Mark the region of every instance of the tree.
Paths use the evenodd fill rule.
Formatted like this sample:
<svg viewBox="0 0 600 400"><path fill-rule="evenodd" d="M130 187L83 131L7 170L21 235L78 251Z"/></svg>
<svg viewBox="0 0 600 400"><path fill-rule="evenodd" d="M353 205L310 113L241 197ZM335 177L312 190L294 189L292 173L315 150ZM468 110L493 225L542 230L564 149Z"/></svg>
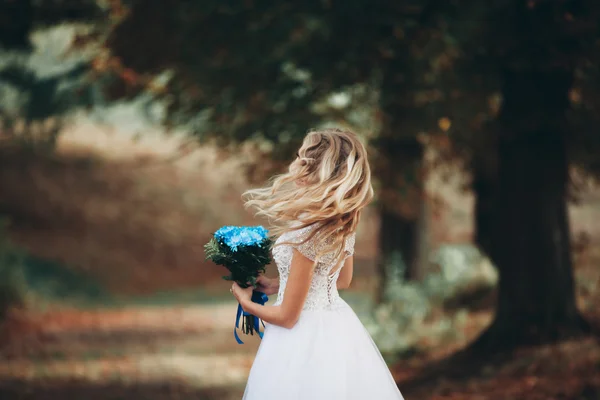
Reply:
<svg viewBox="0 0 600 400"><path fill-rule="evenodd" d="M471 18L459 39L467 56L462 60L463 72L468 71L473 76L491 75L487 80L487 88L495 86L502 99L497 116L483 124L489 136L484 140L492 154L487 162L477 154L471 156L474 178L474 188L478 196L477 225L479 241L491 256L499 270L498 305L493 323L474 344L474 348L497 349L554 340L586 331L590 328L577 311L575 300L568 217L566 207L569 179L568 166L580 159L582 137L572 119L572 92L575 87L576 73L597 50L594 44L597 39L599 7L594 1L561 0L533 1L506 0L483 4L464 2L460 11Z"/></svg>
<svg viewBox="0 0 600 400"><path fill-rule="evenodd" d="M61 54L66 60L57 61L43 72L29 59L32 51L31 35L37 30L67 22L81 23L102 20L103 12L94 0L78 1L63 1L47 0L34 2L30 0L16 1L0 0L0 53L4 61L0 67L0 95L2 99L0 106L0 128L9 136L14 136L24 130L47 131L49 146L53 145L60 128L59 118L74 108L91 104L91 89L93 85L86 78L90 70L90 59L83 57L71 57ZM43 128L39 125L49 119L53 120ZM47 53L52 54L54 49L48 46ZM90 35L98 33L92 29Z"/></svg>
<svg viewBox="0 0 600 400"><path fill-rule="evenodd" d="M27 49L31 48L29 37L32 31L37 28L58 24L64 22L85 22L96 21L103 16L103 10L95 0L43 0L39 1L27 0L0 0L0 45L6 49Z"/></svg>
<svg viewBox="0 0 600 400"><path fill-rule="evenodd" d="M52 150L61 125L61 117L74 108L90 104L90 83L85 79L90 69L90 60L81 60L65 67L58 62L52 65L51 72L40 76L29 61L32 50L31 35L36 29L48 27L65 22L89 22L102 17L102 9L92 0L78 1L70 0L66 1L44 0L40 1L24 0L0 0L0 55L3 61L0 67L0 135L3 139L0 148L0 159L5 161L16 157L6 157L6 152L11 151L16 147L20 150ZM25 289L20 252L11 245L7 239L4 217L0 214L0 302L0 323L6 318L9 310L14 307L23 305L25 293ZM10 209L2 205L0 212L14 218ZM19 160L23 161L24 152L19 152ZM49 54L52 49L46 49Z"/></svg>
<svg viewBox="0 0 600 400"><path fill-rule="evenodd" d="M380 96L381 134L372 142L375 153L375 172L380 184L380 248L383 264L388 265L400 254L404 260L406 277L416 277L416 233L423 200L422 146L417 139L417 133L427 128L422 123L430 102L435 101L435 96L422 96L416 101L419 94L431 89L425 82L430 58L440 51L434 46L417 46L415 41L426 39L430 13L440 1L330 1L280 2L217 1L193 2L177 1L140 0L131 2L125 17L116 24L107 44L123 68L136 74L142 86L154 80L144 78L169 71L169 83L157 91L169 100L171 123L186 125L201 137L214 137L225 143L254 139L275 143L278 150L273 156L286 160L308 129L318 124L324 118L315 113L313 105L333 93L342 92L353 85L366 84L375 87Z"/></svg>

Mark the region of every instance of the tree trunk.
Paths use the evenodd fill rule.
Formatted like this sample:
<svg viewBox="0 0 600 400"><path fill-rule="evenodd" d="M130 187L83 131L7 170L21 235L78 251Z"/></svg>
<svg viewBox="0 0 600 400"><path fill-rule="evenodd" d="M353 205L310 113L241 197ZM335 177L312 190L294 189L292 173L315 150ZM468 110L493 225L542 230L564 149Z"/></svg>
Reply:
<svg viewBox="0 0 600 400"><path fill-rule="evenodd" d="M472 187L475 199L474 210L474 242L490 259L495 260L492 253L493 231L492 226L495 210L494 205L494 201L496 180L493 171L484 164L488 160L475 160L472 165L473 176L472 183Z"/></svg>
<svg viewBox="0 0 600 400"><path fill-rule="evenodd" d="M391 57L381 66L382 80L380 86L380 107L382 118L382 127L380 136L374 143L378 155L373 161L375 173L379 185L379 213L381 226L379 234L379 270L380 278L379 301L384 301L388 283L396 276L402 279L413 280L421 277L422 268L426 258L421 252L426 250L426 234L419 231L427 226L425 222L428 216L423 208L424 196L423 170L424 148L417 138L418 133L428 128L422 124L427 114L424 107L415 105L415 96L422 89L421 82L423 65L419 64L413 56L414 49L420 47L419 41L425 43L428 38L422 35L422 29L429 23L437 4L433 2L422 10L418 25L404 32L406 38L395 42ZM388 34L394 35L393 28Z"/></svg>
<svg viewBox="0 0 600 400"><path fill-rule="evenodd" d="M498 350L504 348L552 341L581 332L588 328L576 309L566 198L568 171L567 151L565 142L566 114L569 106L568 93L571 86L573 71L557 69L532 71L504 71L503 89L504 103L499 118L498 171L494 205L495 217L491 226L492 235L491 252L499 270L499 285L496 317L489 329L475 342L475 347Z"/></svg>
<svg viewBox="0 0 600 400"><path fill-rule="evenodd" d="M379 159L375 162L378 181L380 185L379 196L379 213L380 225L378 247L379 245L379 258L378 262L379 280L378 301L383 302L390 283L398 279L418 279L421 274L421 263L424 258L419 255L419 251L424 248L418 239L426 237L418 233L423 227L422 219L427 217L423 212L423 184L420 169L422 164L423 152L422 145L413 138L391 138L379 142L377 152Z"/></svg>
<svg viewBox="0 0 600 400"><path fill-rule="evenodd" d="M405 279L407 280L416 279L418 274L416 263L417 243L417 233L418 221L414 219L405 218L392 211L386 209L383 205L379 210L380 225L379 236L379 267L381 290L380 300L384 302L386 286L389 282L396 279Z"/></svg>

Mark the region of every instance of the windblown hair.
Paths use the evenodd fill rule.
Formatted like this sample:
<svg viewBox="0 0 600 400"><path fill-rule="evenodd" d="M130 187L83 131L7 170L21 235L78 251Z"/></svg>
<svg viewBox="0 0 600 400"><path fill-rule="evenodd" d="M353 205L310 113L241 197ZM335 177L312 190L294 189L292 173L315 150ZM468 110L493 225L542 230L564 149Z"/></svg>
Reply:
<svg viewBox="0 0 600 400"><path fill-rule="evenodd" d="M303 243L313 239L320 244L317 259L327 253L334 253L334 259L341 260L345 241L356 229L362 210L373 198L373 189L371 183L371 175L366 149L354 133L338 129L323 129L309 132L304 139L295 159L290 166L288 172L274 177L268 186L243 193L246 200L245 206L258 209L256 214L267 218L272 227L272 232L277 236L289 231L315 225Z"/></svg>

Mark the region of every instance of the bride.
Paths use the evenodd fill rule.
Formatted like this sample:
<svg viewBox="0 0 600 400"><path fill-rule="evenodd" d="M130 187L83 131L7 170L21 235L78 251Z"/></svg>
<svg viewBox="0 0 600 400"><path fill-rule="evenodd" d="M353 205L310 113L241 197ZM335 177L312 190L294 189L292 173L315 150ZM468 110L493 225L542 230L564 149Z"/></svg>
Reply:
<svg viewBox="0 0 600 400"><path fill-rule="evenodd" d="M354 312L338 294L338 289L347 288L352 280L355 233L362 210L373 198L368 160L365 148L353 133L336 129L327 129L308 133L287 173L275 178L269 187L248 191L246 205L258 209L257 215L266 216L274 225L272 232L278 237L273 249L273 256L279 272L279 281L260 276L257 289L269 294L278 293L277 299L273 305L261 305L251 302L252 287L243 289L234 282L231 290L244 310L267 322L265 332L249 376L243 400L382 400L403 399L378 349Z"/></svg>

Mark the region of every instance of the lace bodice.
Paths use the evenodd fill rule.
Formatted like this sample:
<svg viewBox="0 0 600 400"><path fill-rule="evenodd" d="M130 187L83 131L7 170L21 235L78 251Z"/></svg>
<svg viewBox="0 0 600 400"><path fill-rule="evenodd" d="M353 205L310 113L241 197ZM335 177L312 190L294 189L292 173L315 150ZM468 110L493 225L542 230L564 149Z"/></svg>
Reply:
<svg viewBox="0 0 600 400"><path fill-rule="evenodd" d="M345 304L339 296L336 283L340 273L341 268L336 268L339 264L335 265L334 253L321 255L315 269L303 310L327 310L336 308ZM276 244L284 242L299 243L292 245L285 244L273 246L273 257L279 272L280 285L277 299L274 305L278 305L282 303L291 265L294 248L311 260L315 260L319 250L319 245L314 238L302 244L315 226L308 227L285 233L277 239ZM354 233L346 239L344 250L345 254L344 259L354 254L355 235Z"/></svg>

